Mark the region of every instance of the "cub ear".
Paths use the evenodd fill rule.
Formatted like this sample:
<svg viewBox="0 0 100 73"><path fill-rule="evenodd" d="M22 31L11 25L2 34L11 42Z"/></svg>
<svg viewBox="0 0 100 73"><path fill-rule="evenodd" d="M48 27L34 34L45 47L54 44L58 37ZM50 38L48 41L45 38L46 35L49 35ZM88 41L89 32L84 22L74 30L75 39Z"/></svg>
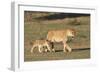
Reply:
<svg viewBox="0 0 100 73"><path fill-rule="evenodd" d="M53 43L51 41L46 39L46 41L49 43Z"/></svg>
<svg viewBox="0 0 100 73"><path fill-rule="evenodd" d="M30 45L33 45L33 42L31 40Z"/></svg>
<svg viewBox="0 0 100 73"><path fill-rule="evenodd" d="M46 41L49 41L47 38Z"/></svg>

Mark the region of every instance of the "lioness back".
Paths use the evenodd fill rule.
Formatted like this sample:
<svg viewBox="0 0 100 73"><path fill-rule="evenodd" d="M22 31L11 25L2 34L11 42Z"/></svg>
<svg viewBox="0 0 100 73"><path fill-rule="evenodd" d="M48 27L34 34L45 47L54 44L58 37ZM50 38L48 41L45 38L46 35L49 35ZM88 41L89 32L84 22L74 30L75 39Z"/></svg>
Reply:
<svg viewBox="0 0 100 73"><path fill-rule="evenodd" d="M63 40L64 39L66 39L67 33L66 35L66 30L52 30L54 31L49 31L47 35L47 39L53 42L56 41L54 42L59 42Z"/></svg>

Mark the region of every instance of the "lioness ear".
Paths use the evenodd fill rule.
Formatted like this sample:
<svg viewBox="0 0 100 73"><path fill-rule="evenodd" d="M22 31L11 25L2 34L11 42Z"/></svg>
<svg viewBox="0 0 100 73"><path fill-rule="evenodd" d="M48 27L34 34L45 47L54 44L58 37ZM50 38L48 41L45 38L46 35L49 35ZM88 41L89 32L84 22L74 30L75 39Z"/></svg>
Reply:
<svg viewBox="0 0 100 73"><path fill-rule="evenodd" d="M76 29L70 29L72 30L74 35L78 34L77 33Z"/></svg>
<svg viewBox="0 0 100 73"><path fill-rule="evenodd" d="M77 31L74 29L73 31L75 36L77 33Z"/></svg>

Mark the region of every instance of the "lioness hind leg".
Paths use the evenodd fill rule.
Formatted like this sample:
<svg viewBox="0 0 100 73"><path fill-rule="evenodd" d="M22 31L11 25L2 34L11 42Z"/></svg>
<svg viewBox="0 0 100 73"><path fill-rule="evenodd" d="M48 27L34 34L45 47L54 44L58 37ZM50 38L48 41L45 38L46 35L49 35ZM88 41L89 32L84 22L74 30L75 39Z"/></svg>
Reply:
<svg viewBox="0 0 100 73"><path fill-rule="evenodd" d="M45 52L49 51L50 53L51 51L50 46L47 44L46 43L46 47Z"/></svg>
<svg viewBox="0 0 100 73"><path fill-rule="evenodd" d="M53 52L55 52L54 45L53 41L52 43L51 41L51 48Z"/></svg>

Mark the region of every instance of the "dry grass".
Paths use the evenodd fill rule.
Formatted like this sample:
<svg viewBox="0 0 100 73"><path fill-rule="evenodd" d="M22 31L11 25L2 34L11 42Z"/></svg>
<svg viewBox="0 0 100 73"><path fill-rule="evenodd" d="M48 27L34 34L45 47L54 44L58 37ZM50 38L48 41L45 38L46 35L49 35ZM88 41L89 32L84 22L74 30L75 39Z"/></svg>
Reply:
<svg viewBox="0 0 100 73"><path fill-rule="evenodd" d="M25 15L25 19L24 32L24 46L25 50L24 51L24 55L25 61L29 61L44 60L55 60L60 59L58 60L63 59L79 59L90 58L90 51L89 49L85 50L73 51L73 52L69 54L68 52L68 54L64 53L61 51L58 50L62 50L63 46L58 44L55 45L55 49L59 51L60 52L52 53L41 53L43 54L38 53L37 49L35 49L35 53L31 54L30 52L30 48L32 47L29 43L33 40L39 39L42 38L44 38L45 40L47 32L50 30L56 29L60 29L73 28L77 30L77 35L74 40L68 43L72 48L73 49L86 48L90 48L90 16L85 16L83 15L75 17L67 17L66 15L66 17L62 19L58 18L60 19L51 19L53 20L49 19L48 20L46 19L37 19L37 17L41 17L51 15L55 13L40 13L36 12L34 13L33 11L32 15ZM27 17L32 17L31 21L30 19L29 21ZM54 16L53 18L55 18Z"/></svg>

